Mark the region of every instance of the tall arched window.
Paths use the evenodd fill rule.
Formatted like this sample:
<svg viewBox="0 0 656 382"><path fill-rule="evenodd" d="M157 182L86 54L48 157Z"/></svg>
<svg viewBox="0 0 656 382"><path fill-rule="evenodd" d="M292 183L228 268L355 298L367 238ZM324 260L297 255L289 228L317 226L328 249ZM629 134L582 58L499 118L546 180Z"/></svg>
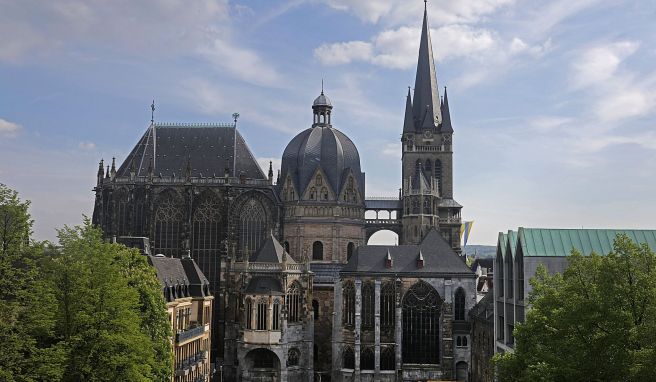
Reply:
<svg viewBox="0 0 656 382"><path fill-rule="evenodd" d="M422 169L421 159L417 159L415 165L415 174L419 174Z"/></svg>
<svg viewBox="0 0 656 382"><path fill-rule="evenodd" d="M298 283L294 282L289 288L287 292L287 300L286 300L288 312L288 322L293 323L300 321L301 309L301 289Z"/></svg>
<svg viewBox="0 0 656 382"><path fill-rule="evenodd" d="M387 329L393 329L395 325L395 288L393 282L388 282L383 285L381 289L380 302L380 314L381 318L380 323L382 328Z"/></svg>
<svg viewBox="0 0 656 382"><path fill-rule="evenodd" d="M176 200L171 194L163 197L159 203L155 215L155 249L156 253L160 253L169 256L175 256L179 255L180 247L180 236L183 217L183 213Z"/></svg>
<svg viewBox="0 0 656 382"><path fill-rule="evenodd" d="M343 322L345 326L353 326L355 323L355 290L354 286L352 282L345 282L343 290Z"/></svg>
<svg viewBox="0 0 656 382"><path fill-rule="evenodd" d="M252 300L249 298L246 299L245 310L245 318L244 316L246 330L247 329L252 329L252 315L253 311Z"/></svg>
<svg viewBox="0 0 656 382"><path fill-rule="evenodd" d="M375 361L374 354L371 348L366 348L361 351L360 362L360 366L361 370L374 370L375 366Z"/></svg>
<svg viewBox="0 0 656 382"><path fill-rule="evenodd" d="M439 327L441 300L435 289L423 281L419 281L411 287L405 295L403 301L402 330L402 358L404 363L415 364L438 364L440 353Z"/></svg>
<svg viewBox="0 0 656 382"><path fill-rule="evenodd" d="M212 196L205 196L198 204L193 214L192 223L192 241L191 246L192 252L192 256L208 279L212 280L214 289L216 289L220 271L219 253L220 245L221 209L218 200Z"/></svg>
<svg viewBox="0 0 656 382"><path fill-rule="evenodd" d="M129 221L129 212L128 194L123 188L113 195L115 205L116 215L116 227L115 231L116 235L121 236L129 235L128 225Z"/></svg>
<svg viewBox="0 0 656 382"><path fill-rule="evenodd" d="M267 324L267 318L268 314L267 310L268 306L266 299L261 299L258 301L257 308L257 330L266 330L268 329Z"/></svg>
<svg viewBox="0 0 656 382"><path fill-rule="evenodd" d="M323 260L323 243L320 241L315 241L313 244L312 255L312 259L315 260Z"/></svg>
<svg viewBox="0 0 656 382"><path fill-rule="evenodd" d="M362 325L363 329L373 329L374 325L374 308L375 302L374 287L371 282L365 282L362 288Z"/></svg>
<svg viewBox="0 0 656 382"><path fill-rule="evenodd" d="M264 208L260 202L254 199L251 199L245 203L240 214L239 232L240 248L243 254L246 249L250 254L256 252L259 248L264 239L266 224L266 214Z"/></svg>
<svg viewBox="0 0 656 382"><path fill-rule="evenodd" d="M273 305L272 324L272 330L280 330L280 300L276 299L275 300Z"/></svg>
<svg viewBox="0 0 656 382"><path fill-rule="evenodd" d="M458 288L455 293L454 302L454 320L465 320L465 293L462 288Z"/></svg>
<svg viewBox="0 0 656 382"><path fill-rule="evenodd" d="M350 260L351 257L354 251L355 247L354 243L353 242L349 242L347 246L347 261Z"/></svg>
<svg viewBox="0 0 656 382"><path fill-rule="evenodd" d="M138 189L134 191L134 216L132 220L131 234L137 236L150 236L150 233L147 232L146 219L146 215L149 209L148 204L146 193L143 189Z"/></svg>
<svg viewBox="0 0 656 382"><path fill-rule="evenodd" d="M395 355L394 348L392 347L386 347L381 353L380 365L380 369L383 370L395 370Z"/></svg>
<svg viewBox="0 0 656 382"><path fill-rule="evenodd" d="M346 347L343 352L343 368L348 369L355 369L355 355L352 348L348 347Z"/></svg>
<svg viewBox="0 0 656 382"><path fill-rule="evenodd" d="M438 185L438 189L441 196L443 192L442 187L442 165L440 160L436 158L435 162L434 167L436 181Z"/></svg>
<svg viewBox="0 0 656 382"><path fill-rule="evenodd" d="M425 171L428 176L430 177L430 175L432 172L432 163L430 159L426 159L424 166Z"/></svg>

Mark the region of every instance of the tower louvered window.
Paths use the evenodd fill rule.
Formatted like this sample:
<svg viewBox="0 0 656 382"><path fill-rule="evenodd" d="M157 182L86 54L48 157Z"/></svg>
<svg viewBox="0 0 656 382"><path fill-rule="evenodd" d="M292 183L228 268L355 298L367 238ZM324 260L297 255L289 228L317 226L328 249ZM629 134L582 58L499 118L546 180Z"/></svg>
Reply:
<svg viewBox="0 0 656 382"><path fill-rule="evenodd" d="M373 285L369 282L363 284L362 291L362 325L363 329L372 329L374 326L374 316L375 294Z"/></svg>
<svg viewBox="0 0 656 382"><path fill-rule="evenodd" d="M240 248L243 254L247 251L249 254L257 251L262 243L264 238L266 223L266 216L264 208L260 202L254 199L250 199L245 205L240 213L239 226L239 230Z"/></svg>
<svg viewBox="0 0 656 382"><path fill-rule="evenodd" d="M156 253L160 253L169 256L178 256L180 251L180 237L183 215L181 208L177 204L175 200L171 197L165 197L159 204L155 216L155 247Z"/></svg>
<svg viewBox="0 0 656 382"><path fill-rule="evenodd" d="M440 352L439 347L439 327L441 300L435 289L425 282L421 281L411 287L404 297L403 302L402 331L402 358L404 363L417 364L438 364Z"/></svg>
<svg viewBox="0 0 656 382"><path fill-rule="evenodd" d="M198 205L193 214L192 225L192 256L208 279L214 282L218 282L220 271L220 240L221 235L220 231L221 223L220 205L218 201L215 197L210 196L203 199ZM213 289L217 289L217 285L213 284Z"/></svg>
<svg viewBox="0 0 656 382"><path fill-rule="evenodd" d="M355 323L355 289L353 283L349 282L344 284L343 293L343 322L345 326L353 326Z"/></svg>
<svg viewBox="0 0 656 382"><path fill-rule="evenodd" d="M381 289L380 301L380 305L381 327L385 329L391 329L395 327L395 291L394 284L390 282L385 283Z"/></svg>
<svg viewBox="0 0 656 382"><path fill-rule="evenodd" d="M440 160L436 158L434 169L436 182L438 186L439 194L441 195L443 194L442 183L442 165Z"/></svg>
<svg viewBox="0 0 656 382"><path fill-rule="evenodd" d="M258 301L257 308L257 330L267 330L267 317L268 313L267 311L268 305L266 299L262 299Z"/></svg>

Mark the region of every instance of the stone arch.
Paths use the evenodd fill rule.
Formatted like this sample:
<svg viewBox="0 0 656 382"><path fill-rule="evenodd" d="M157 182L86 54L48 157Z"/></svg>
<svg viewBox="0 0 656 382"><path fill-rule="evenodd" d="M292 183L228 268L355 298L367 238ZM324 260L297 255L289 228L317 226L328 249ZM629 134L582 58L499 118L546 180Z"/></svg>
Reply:
<svg viewBox="0 0 656 382"><path fill-rule="evenodd" d="M457 381L466 382L468 381L468 366L467 362L463 361L460 361L456 363L456 379Z"/></svg>
<svg viewBox="0 0 656 382"><path fill-rule="evenodd" d="M277 354L270 350L265 348L257 348L249 351L244 358L244 365L241 367L243 372L250 374L254 378L262 380L269 380L278 381L280 376L280 359Z"/></svg>

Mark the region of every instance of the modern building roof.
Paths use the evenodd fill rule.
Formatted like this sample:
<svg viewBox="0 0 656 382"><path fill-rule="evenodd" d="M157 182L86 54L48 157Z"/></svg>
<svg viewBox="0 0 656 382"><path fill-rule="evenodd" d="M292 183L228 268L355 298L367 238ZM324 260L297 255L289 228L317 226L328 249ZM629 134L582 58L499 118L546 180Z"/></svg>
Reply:
<svg viewBox="0 0 656 382"><path fill-rule="evenodd" d="M265 175L247 145L244 139L236 128L234 124L196 124L152 123L117 171L117 176L122 177L130 176L130 171L134 170L137 176L148 176L152 165L153 175L184 177L189 169L193 177L207 176L224 176L226 167L230 172L230 176L238 177L242 176L253 179L266 179Z"/></svg>
<svg viewBox="0 0 656 382"><path fill-rule="evenodd" d="M509 254L514 258L519 247L524 257L566 257L570 255L574 248L583 255L589 255L593 252L599 255L606 255L612 251L615 238L619 234L625 234L637 244L646 243L652 250L656 250L656 230L633 230L611 229L561 229L527 228L521 227L516 231L509 230L507 234L499 233L499 245L501 249L500 255L504 258ZM505 240L505 245L502 245L502 240Z"/></svg>
<svg viewBox="0 0 656 382"><path fill-rule="evenodd" d="M386 246L382 245L367 245L358 247L348 262L342 269L341 274L344 275L361 273L370 274L393 274L404 275L415 274L421 276L431 275L469 277L475 277L473 271L465 264L464 259L457 254L435 229L431 229L419 245L413 245ZM392 259L390 268L386 263L388 256ZM423 262L419 262L423 257Z"/></svg>
<svg viewBox="0 0 656 382"><path fill-rule="evenodd" d="M281 170L282 180L291 175L298 192L302 194L319 167L327 177L327 181L334 193L339 193L349 171L353 173L361 192L364 193L364 175L361 171L359 153L354 143L345 134L329 125L323 124L318 124L301 132L292 139L285 149L282 158Z"/></svg>

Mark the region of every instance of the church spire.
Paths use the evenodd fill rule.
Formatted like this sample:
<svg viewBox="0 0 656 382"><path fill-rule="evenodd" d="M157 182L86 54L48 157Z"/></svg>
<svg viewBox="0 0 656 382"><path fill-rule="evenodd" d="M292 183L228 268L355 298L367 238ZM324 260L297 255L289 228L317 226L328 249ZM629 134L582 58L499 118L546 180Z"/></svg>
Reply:
<svg viewBox="0 0 656 382"><path fill-rule="evenodd" d="M418 128L436 127L441 121L441 115L439 95L437 85L437 81L433 57L432 46L428 22L427 10L425 6L418 59L413 100L413 116ZM424 122L428 120L428 125Z"/></svg>
<svg viewBox="0 0 656 382"><path fill-rule="evenodd" d="M444 89L444 97L442 107L442 123L441 132L446 133L453 133L448 102L447 91L446 86Z"/></svg>
<svg viewBox="0 0 656 382"><path fill-rule="evenodd" d="M414 131L414 124L412 112L412 101L410 91L410 87L408 87L408 91L406 104L404 122L403 129L403 133L410 133Z"/></svg>

